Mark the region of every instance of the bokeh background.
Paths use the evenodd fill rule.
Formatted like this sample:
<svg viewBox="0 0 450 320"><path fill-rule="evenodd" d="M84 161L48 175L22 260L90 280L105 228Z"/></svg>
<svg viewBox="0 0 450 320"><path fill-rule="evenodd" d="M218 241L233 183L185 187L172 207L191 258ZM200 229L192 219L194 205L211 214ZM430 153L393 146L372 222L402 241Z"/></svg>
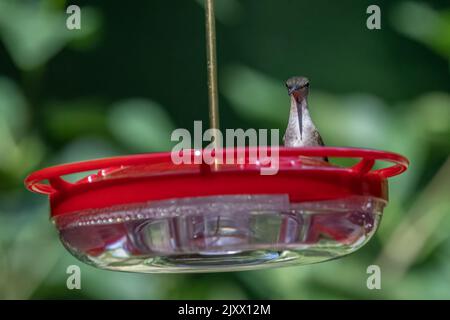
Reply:
<svg viewBox="0 0 450 320"><path fill-rule="evenodd" d="M382 13L382 29L373 31L366 29L366 9L373 1L217 0L217 19L221 128L286 128L289 101L284 86L284 79L297 74L309 76L312 84L310 99L311 111L327 144L383 149L401 153L411 160L410 170L390 182L390 200L379 231L371 242L356 253L342 259L316 265L247 272L187 275L143 275L104 271L82 264L65 251L49 219L47 199L24 190L23 179L30 171L50 165L107 156L167 150L171 149L170 134L174 128L193 128L193 120L207 121L207 106L203 0L100 1L28 0L0 0L0 299L71 298L122 298L126 299L193 298L345 299L350 298L450 298L450 3L446 1L377 1ZM69 32L65 27L66 6L77 3L82 9L82 30ZM82 289L70 291L66 287L66 267L72 264L80 265L82 272ZM382 272L382 290L368 290L366 268L372 264L380 265Z"/></svg>

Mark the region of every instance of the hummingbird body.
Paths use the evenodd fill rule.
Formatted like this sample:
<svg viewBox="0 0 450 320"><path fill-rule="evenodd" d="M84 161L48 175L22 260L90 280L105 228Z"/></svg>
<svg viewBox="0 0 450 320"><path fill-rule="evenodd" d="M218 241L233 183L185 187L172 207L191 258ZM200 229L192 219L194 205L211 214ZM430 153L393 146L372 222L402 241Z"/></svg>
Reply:
<svg viewBox="0 0 450 320"><path fill-rule="evenodd" d="M288 125L285 134L283 138L285 147L301 147L324 146L324 144L319 132L313 122L309 112L307 98L309 91L309 82L307 78L301 77L292 77L286 81L286 86L288 90L288 93L291 99L291 104ZM328 161L326 158L322 160Z"/></svg>
<svg viewBox="0 0 450 320"><path fill-rule="evenodd" d="M302 109L300 113L297 109L297 103L292 101L291 102L291 107L290 111L288 125L284 137L284 145L288 147L318 146L323 146L324 144L318 131L312 120L307 107L306 100L301 103L300 108Z"/></svg>

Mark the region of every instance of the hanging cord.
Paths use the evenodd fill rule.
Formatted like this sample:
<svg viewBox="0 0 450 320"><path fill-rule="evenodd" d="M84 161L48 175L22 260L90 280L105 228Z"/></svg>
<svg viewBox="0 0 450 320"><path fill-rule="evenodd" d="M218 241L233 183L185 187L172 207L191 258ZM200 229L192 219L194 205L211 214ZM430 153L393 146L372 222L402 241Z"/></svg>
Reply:
<svg viewBox="0 0 450 320"><path fill-rule="evenodd" d="M214 0L205 0L206 35L207 66L208 82L209 113L210 129L220 129L219 118L218 91L217 78L217 68L216 45L215 15L214 10ZM217 146L217 137L214 133L214 138L215 146Z"/></svg>

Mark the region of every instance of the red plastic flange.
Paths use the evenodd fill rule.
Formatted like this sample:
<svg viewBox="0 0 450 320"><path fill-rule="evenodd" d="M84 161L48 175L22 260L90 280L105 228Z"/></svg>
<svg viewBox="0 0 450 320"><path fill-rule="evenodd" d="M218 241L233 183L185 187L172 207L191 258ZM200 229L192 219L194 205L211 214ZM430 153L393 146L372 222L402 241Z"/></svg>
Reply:
<svg viewBox="0 0 450 320"><path fill-rule="evenodd" d="M67 164L36 171L26 178L25 184L28 189L35 192L49 195L52 209L52 216L89 209L98 209L113 206L176 198L219 195L246 194L288 194L291 202L313 201L335 199L358 195L369 195L387 200L387 178L400 174L407 169L409 162L405 157L394 153L367 149L332 147L290 148L279 147L278 151L279 159L279 172L274 175L261 175L260 170L266 165L248 162L251 153L264 151L270 155L275 149L266 148L225 149L224 152L231 152L236 157L242 152L245 158L245 164L223 165L215 167L204 164L186 164L174 165L170 152L127 156L103 159ZM332 165L316 159L321 157L336 158L356 158L361 160L355 165L350 167L343 167ZM66 175L86 172L99 169L98 174L90 175L74 183L62 179ZM385 161L392 164L388 167L372 170L376 161ZM45 184L46 179L50 184Z"/></svg>

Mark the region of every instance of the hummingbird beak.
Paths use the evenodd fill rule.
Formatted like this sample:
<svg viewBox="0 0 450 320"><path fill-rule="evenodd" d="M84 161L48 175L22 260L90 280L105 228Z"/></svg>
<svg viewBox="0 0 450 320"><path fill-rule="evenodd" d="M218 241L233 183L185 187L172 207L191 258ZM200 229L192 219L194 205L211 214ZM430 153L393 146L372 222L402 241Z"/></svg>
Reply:
<svg viewBox="0 0 450 320"><path fill-rule="evenodd" d="M301 105L297 100L295 96L291 94L291 109L296 111L298 118L299 127L300 139L302 139L303 126L302 117L302 109Z"/></svg>

